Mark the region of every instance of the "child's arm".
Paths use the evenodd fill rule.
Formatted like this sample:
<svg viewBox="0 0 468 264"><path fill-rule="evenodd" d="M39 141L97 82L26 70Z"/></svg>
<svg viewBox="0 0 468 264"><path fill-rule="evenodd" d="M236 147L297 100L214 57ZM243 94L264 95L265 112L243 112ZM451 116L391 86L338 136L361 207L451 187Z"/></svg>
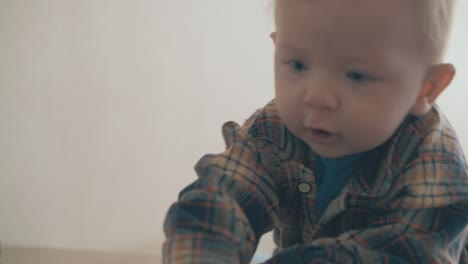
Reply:
<svg viewBox="0 0 468 264"><path fill-rule="evenodd" d="M270 230L273 224L272 214L278 204L275 188L273 183L262 166L261 156L255 146L246 136L245 129L239 127L234 123L228 123L223 127L227 146L227 150L219 155L208 155L202 158L195 168L200 178L182 191L179 197L179 201L172 206L167 215L164 228L167 239L163 248L164 263L249 263L254 253L260 236Z"/></svg>
<svg viewBox="0 0 468 264"><path fill-rule="evenodd" d="M468 214L468 207L464 205L455 205L446 207L422 210L408 211L401 214L397 223L381 226L383 227L349 231L336 238L327 238L319 239L307 244L295 246L280 253L265 263L270 264L286 263L290 264L303 263L434 263L467 263L466 252L462 253L467 242L468 230L467 224Z"/></svg>

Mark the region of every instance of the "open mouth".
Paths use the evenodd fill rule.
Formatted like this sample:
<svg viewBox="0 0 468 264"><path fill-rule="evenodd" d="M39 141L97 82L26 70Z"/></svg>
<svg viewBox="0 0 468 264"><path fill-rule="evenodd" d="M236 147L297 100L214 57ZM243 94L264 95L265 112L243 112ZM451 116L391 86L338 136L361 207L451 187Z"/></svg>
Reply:
<svg viewBox="0 0 468 264"><path fill-rule="evenodd" d="M311 141L324 144L328 143L332 143L337 139L338 135L329 131L321 129L310 129L309 132L309 137Z"/></svg>
<svg viewBox="0 0 468 264"><path fill-rule="evenodd" d="M312 129L312 133L317 134L319 136L328 137L326 136L331 136L334 134L330 132L325 130L319 129Z"/></svg>

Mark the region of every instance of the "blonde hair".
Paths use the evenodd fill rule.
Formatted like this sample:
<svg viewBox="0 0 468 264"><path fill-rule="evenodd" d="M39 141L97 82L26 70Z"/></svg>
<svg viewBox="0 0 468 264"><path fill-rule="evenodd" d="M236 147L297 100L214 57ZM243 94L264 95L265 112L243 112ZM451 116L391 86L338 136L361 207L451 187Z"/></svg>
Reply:
<svg viewBox="0 0 468 264"><path fill-rule="evenodd" d="M444 59L450 36L456 2L456 0L416 0L419 2L417 6L418 8L418 17L420 17L421 26L424 39L427 41L426 51L433 63L439 63Z"/></svg>
<svg viewBox="0 0 468 264"><path fill-rule="evenodd" d="M454 12L457 0L406 0L409 1L415 1L416 17L420 18L419 22L423 40L428 45L424 45L426 55L427 55L431 63L440 63L444 59L450 36L454 14ZM274 13L276 14L277 4L278 0L272 0ZM284 0L288 2L292 0Z"/></svg>

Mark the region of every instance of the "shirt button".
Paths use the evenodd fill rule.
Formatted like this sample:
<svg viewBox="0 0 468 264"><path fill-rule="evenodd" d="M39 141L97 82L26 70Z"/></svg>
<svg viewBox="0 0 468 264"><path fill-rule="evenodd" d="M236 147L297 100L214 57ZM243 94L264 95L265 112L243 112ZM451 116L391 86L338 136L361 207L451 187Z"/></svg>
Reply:
<svg viewBox="0 0 468 264"><path fill-rule="evenodd" d="M312 189L312 187L310 183L304 182L300 182L297 186L298 191L305 194L309 193Z"/></svg>

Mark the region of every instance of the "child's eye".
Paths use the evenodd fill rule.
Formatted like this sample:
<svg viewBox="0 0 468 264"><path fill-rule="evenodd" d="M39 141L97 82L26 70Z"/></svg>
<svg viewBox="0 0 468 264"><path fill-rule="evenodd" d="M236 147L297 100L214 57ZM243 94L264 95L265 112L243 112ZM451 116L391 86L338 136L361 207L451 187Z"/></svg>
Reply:
<svg viewBox="0 0 468 264"><path fill-rule="evenodd" d="M371 78L366 74L360 72L352 71L346 73L347 78L355 82L365 82L370 80Z"/></svg>
<svg viewBox="0 0 468 264"><path fill-rule="evenodd" d="M307 68L307 66L302 62L298 60L291 60L287 62L291 69L294 71L300 72L306 70Z"/></svg>

